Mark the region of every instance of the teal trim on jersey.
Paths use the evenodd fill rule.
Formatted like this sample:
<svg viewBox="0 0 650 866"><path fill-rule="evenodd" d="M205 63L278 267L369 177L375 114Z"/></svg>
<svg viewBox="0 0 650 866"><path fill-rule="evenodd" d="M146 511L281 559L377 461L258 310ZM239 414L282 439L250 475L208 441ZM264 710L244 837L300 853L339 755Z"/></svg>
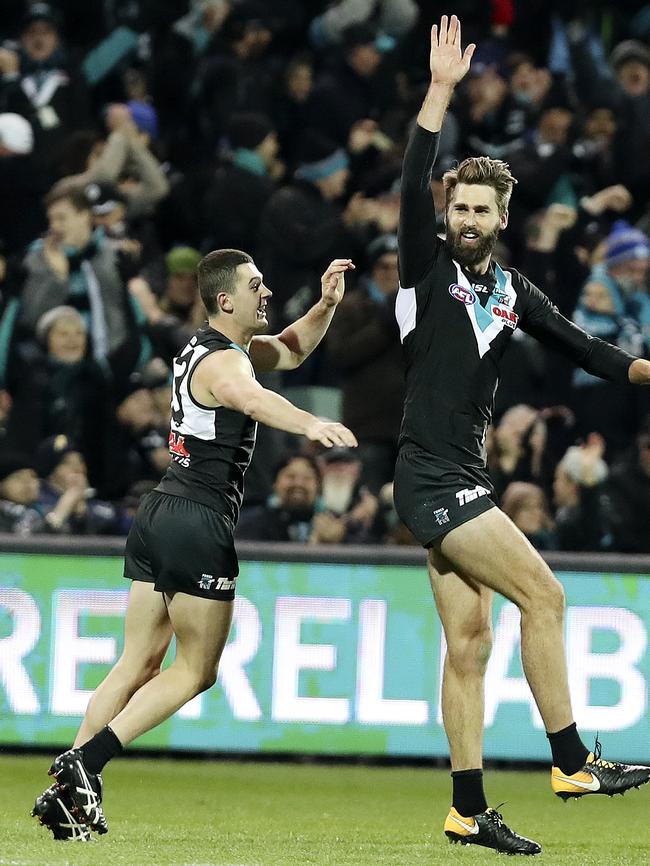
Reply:
<svg viewBox="0 0 650 866"><path fill-rule="evenodd" d="M230 348L232 348L238 350L243 353L246 357L250 359L249 353L247 351L237 344L233 342L230 343Z"/></svg>
<svg viewBox="0 0 650 866"><path fill-rule="evenodd" d="M485 308L479 303L478 298L474 306L477 323L481 331L485 331L495 320L491 312L492 305L498 305L502 303L503 296L507 294L507 277L499 265L495 263L495 286L490 294Z"/></svg>
<svg viewBox="0 0 650 866"><path fill-rule="evenodd" d="M0 388L6 387L6 379L9 350L20 306L20 300L17 298L12 298L8 302L3 315L0 319Z"/></svg>

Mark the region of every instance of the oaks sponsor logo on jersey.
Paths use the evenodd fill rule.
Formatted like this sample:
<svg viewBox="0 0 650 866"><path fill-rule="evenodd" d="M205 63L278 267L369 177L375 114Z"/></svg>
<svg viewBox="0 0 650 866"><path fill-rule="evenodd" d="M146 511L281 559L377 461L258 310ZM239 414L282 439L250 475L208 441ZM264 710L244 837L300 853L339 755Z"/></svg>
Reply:
<svg viewBox="0 0 650 866"><path fill-rule="evenodd" d="M190 464L191 455L185 446L185 440L183 436L173 431L170 431L168 443L172 460L187 468Z"/></svg>
<svg viewBox="0 0 650 866"><path fill-rule="evenodd" d="M512 329L516 329L519 316L513 311L500 306L494 305L492 307L492 314L503 321L504 325Z"/></svg>
<svg viewBox="0 0 650 866"><path fill-rule="evenodd" d="M467 306L473 305L476 301L476 296L472 290L456 283L449 285L448 290L452 297L459 301Z"/></svg>

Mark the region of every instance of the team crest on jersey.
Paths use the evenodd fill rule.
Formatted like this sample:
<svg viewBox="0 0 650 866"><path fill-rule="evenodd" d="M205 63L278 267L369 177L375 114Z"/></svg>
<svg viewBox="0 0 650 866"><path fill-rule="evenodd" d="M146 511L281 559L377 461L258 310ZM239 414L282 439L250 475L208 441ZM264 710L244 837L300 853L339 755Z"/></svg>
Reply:
<svg viewBox="0 0 650 866"><path fill-rule="evenodd" d="M504 307L494 305L492 308L492 314L501 320L504 325L512 329L516 329L519 317L514 311L502 308Z"/></svg>
<svg viewBox="0 0 650 866"><path fill-rule="evenodd" d="M476 296L472 290L455 283L449 286L448 291L454 298L467 306L473 305L476 301Z"/></svg>
<svg viewBox="0 0 650 866"><path fill-rule="evenodd" d="M190 454L185 445L185 437L173 431L170 431L168 443L172 460L187 468L190 464Z"/></svg>

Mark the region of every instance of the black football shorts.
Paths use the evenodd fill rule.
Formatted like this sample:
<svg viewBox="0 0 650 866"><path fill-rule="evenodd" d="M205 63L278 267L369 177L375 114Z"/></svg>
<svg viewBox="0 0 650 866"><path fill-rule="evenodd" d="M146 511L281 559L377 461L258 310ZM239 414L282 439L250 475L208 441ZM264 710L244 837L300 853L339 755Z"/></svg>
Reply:
<svg viewBox="0 0 650 866"><path fill-rule="evenodd" d="M144 497L139 506L126 542L124 576L129 579L154 583L156 590L162 592L181 592L195 596L226 601L234 600L236 580L239 573L238 560L234 545L231 521L212 508L185 498L153 491Z"/></svg>
<svg viewBox="0 0 650 866"><path fill-rule="evenodd" d="M408 445L400 449L396 464L394 480L394 498L396 511L401 520L424 547L430 547L450 531L496 505L493 487L486 470L458 465L434 456L415 446Z"/></svg>

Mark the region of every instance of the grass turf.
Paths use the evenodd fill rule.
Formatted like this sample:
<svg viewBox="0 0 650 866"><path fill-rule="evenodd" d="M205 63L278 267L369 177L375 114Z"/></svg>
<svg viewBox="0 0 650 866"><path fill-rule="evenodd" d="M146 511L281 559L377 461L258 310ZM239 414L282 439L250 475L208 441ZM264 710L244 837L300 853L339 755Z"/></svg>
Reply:
<svg viewBox="0 0 650 866"><path fill-rule="evenodd" d="M473 846L450 846L441 831L451 795L447 772L416 768L117 759L105 771L105 806L111 832L93 844L54 842L49 832L28 815L35 796L47 786L47 757L7 756L0 758L0 866L298 866L412 866L416 864L455 866L495 865L495 852ZM634 866L650 863L650 827L647 820L650 791L642 789L614 799L593 796L564 804L551 795L547 773L491 771L488 775L488 796L493 806L506 799L503 811L506 822L515 830L539 841L544 849L540 862L561 866Z"/></svg>

